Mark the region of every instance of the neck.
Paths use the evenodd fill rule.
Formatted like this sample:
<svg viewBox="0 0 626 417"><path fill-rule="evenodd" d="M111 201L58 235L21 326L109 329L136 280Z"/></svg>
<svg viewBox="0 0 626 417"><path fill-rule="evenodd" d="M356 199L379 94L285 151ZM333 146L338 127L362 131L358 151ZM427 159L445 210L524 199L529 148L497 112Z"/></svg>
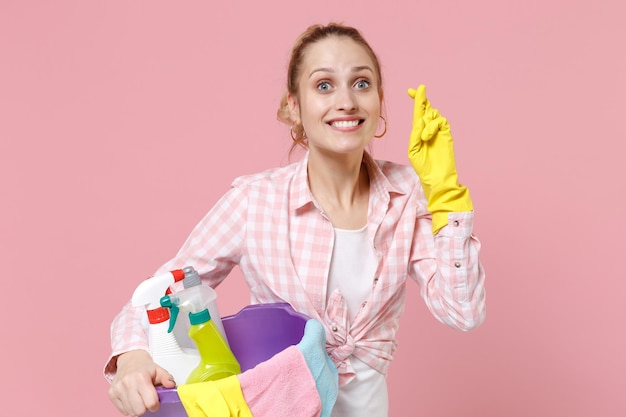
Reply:
<svg viewBox="0 0 626 417"><path fill-rule="evenodd" d="M312 151L309 155L308 168L309 185L313 194L317 198L330 198L346 204L353 200L364 188L367 192L369 182L367 174L367 170L362 163L363 154L340 155L333 158L324 158L320 157Z"/></svg>
<svg viewBox="0 0 626 417"><path fill-rule="evenodd" d="M366 222L369 197L369 177L366 166L362 162L363 154L357 155L342 155L336 158L322 158L309 153L308 170L309 186L313 195L335 227L350 229L357 229L363 226Z"/></svg>

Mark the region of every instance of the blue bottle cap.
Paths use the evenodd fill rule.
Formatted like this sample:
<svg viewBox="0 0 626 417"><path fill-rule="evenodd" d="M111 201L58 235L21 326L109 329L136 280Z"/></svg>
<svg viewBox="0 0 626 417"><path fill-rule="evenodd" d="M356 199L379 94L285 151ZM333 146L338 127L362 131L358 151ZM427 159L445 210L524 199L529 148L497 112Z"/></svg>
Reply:
<svg viewBox="0 0 626 417"><path fill-rule="evenodd" d="M207 308L197 313L190 312L189 315L190 324L193 325L201 324L207 322L211 320L211 317L209 312Z"/></svg>

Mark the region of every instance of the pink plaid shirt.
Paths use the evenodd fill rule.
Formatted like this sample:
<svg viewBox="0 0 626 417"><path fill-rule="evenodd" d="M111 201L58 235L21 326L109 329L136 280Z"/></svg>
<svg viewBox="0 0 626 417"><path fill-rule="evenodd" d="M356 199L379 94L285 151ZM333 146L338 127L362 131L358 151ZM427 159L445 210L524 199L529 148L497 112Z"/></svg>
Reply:
<svg viewBox="0 0 626 417"><path fill-rule="evenodd" d="M449 223L433 237L430 214L420 182L412 167L385 161L375 161L366 152L364 159L370 178L370 192L367 231L379 262L369 296L351 322L342 295L333 292L327 303L327 284L334 239L334 229L308 188L307 170L308 153L300 162L235 179L231 188L196 226L176 256L160 268L157 273L192 265L208 285L216 287L238 264L251 291L251 303L288 302L297 310L323 323L326 330L328 353L339 368L341 384L349 381L354 375L350 360L352 355L385 374L396 348L396 334L405 299L405 282L409 276L419 284L421 296L434 316L446 325L462 330L469 330L479 325L485 317L484 271L478 259L480 243L472 234L473 212L449 213ZM112 356L134 349L148 349L146 335L140 326L144 308L134 308L127 304L111 325ZM114 361L109 360L104 373L110 378L115 370Z"/></svg>

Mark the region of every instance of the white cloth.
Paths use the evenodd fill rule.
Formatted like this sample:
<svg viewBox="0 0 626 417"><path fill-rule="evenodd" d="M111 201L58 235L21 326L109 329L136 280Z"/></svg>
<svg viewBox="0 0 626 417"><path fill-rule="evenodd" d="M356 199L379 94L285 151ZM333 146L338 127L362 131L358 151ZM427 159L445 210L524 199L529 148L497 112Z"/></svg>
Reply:
<svg viewBox="0 0 626 417"><path fill-rule="evenodd" d="M369 296L372 290L374 277L377 265L376 255L367 235L367 226L360 229L350 230L334 228L335 238L330 268L327 294L329 295L337 288L341 291L347 306L351 322L356 315L361 305Z"/></svg>
<svg viewBox="0 0 626 417"><path fill-rule="evenodd" d="M367 235L367 226L357 230L347 230L335 228L335 239L329 275L328 295L338 288L342 294L348 310L350 321L354 319L362 304L369 296L372 290L377 263L375 253ZM388 396L386 380L384 375L356 358L351 358L356 377L346 385L340 386L338 397L332 412L332 417L388 417Z"/></svg>
<svg viewBox="0 0 626 417"><path fill-rule="evenodd" d="M338 396L330 417L388 417L388 410L389 404L386 377L357 358L352 358L352 364L357 376L345 385L339 387Z"/></svg>

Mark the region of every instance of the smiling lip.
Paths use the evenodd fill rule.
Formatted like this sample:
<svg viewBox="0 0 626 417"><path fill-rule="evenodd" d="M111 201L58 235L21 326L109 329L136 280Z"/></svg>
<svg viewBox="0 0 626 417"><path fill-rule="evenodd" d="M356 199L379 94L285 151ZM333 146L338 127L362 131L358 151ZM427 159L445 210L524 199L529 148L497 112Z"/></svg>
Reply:
<svg viewBox="0 0 626 417"><path fill-rule="evenodd" d="M328 123L329 125L335 128L342 129L350 129L355 128L360 125L363 121L363 119L336 119L329 122Z"/></svg>

